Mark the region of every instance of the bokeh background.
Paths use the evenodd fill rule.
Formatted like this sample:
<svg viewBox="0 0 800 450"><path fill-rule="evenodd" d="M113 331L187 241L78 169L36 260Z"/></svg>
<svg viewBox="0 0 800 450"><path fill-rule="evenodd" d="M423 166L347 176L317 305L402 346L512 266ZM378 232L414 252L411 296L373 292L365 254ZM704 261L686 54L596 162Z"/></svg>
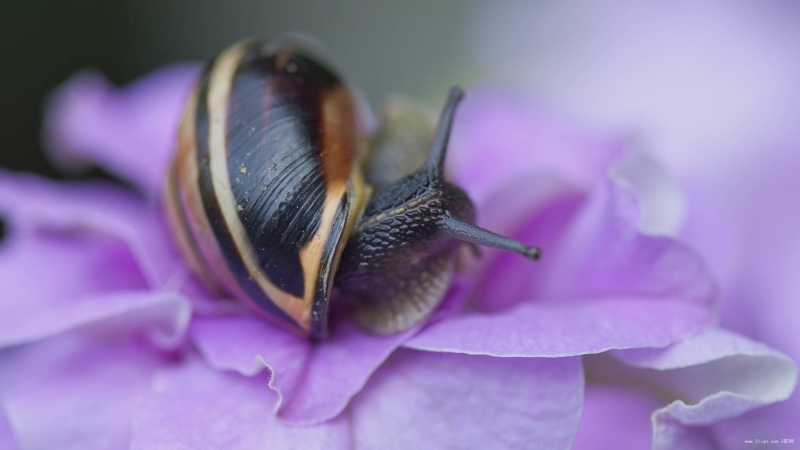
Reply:
<svg viewBox="0 0 800 450"><path fill-rule="evenodd" d="M74 0L27 2L6 0L0 3L0 105L0 133L3 137L0 166L62 176L43 156L39 140L42 106L48 92L78 70L97 68L116 84L123 85L163 65L176 61L205 60L237 40L250 36L276 37L295 32L317 39L350 82L358 85L374 104L388 93L404 93L438 108L450 84L502 83L522 89L541 103L592 126L616 129L643 136L667 164L705 173L708 165L719 164L719 151L724 150L729 165L746 153L778 147L792 138L800 109L798 100L800 72L800 4L791 0L755 2L669 2L668 6L629 1L578 3L510 1L490 2L453 0L386 2L352 1L230 1Z"/></svg>
<svg viewBox="0 0 800 450"><path fill-rule="evenodd" d="M32 2L3 0L0 5L0 50L3 62L0 68L0 135L5 137L0 154L0 166L18 170L32 170L54 176L60 175L42 156L39 138L43 102L49 91L77 71L88 68L100 69L114 84L123 85L165 64L188 60L205 61L234 42L250 36L279 37L289 33L300 33L317 40L351 83L358 84L371 100L381 98L388 92L400 92L434 102L443 100L446 91L436 92L433 87L455 74L464 73L459 66L469 58L467 43L470 17L477 4L469 2L420 0L396 2L344 1L265 1L123 0L113 1L71 0ZM454 76L448 83L468 81L468 76Z"/></svg>

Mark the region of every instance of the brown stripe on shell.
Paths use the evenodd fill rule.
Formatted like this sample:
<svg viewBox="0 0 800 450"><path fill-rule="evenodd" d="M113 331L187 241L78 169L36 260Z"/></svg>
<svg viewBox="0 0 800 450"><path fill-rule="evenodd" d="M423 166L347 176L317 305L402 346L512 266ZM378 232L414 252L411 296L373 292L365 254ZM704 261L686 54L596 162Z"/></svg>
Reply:
<svg viewBox="0 0 800 450"><path fill-rule="evenodd" d="M304 290L306 297L315 292L318 279L323 251L327 245L338 246L338 240L347 240L347 235L331 235L333 223L348 190L348 179L354 169L353 165L357 139L354 112L350 94L344 86L340 84L324 93L320 100L321 122L320 139L321 145L319 157L321 161L325 183L325 197L323 205L321 223L312 239L301 249L299 255L304 274ZM338 261L341 251L340 249L334 257L334 261ZM349 226L353 220L347 220ZM335 272L335 263L331 272ZM337 241L330 243L331 239ZM359 184L359 190L363 187Z"/></svg>
<svg viewBox="0 0 800 450"><path fill-rule="evenodd" d="M357 142L355 117L355 113L351 95L345 86L340 84L323 94L320 101L321 117L321 148L319 156L322 162L323 176L328 187L347 181L353 168Z"/></svg>
<svg viewBox="0 0 800 450"><path fill-rule="evenodd" d="M203 281L212 292L218 295L223 292L200 250L194 234L191 229L184 204L183 194L180 187L178 176L178 168L174 161L170 168L168 182L165 197L170 224L173 230L173 235L176 236L182 253L194 272L201 275Z"/></svg>

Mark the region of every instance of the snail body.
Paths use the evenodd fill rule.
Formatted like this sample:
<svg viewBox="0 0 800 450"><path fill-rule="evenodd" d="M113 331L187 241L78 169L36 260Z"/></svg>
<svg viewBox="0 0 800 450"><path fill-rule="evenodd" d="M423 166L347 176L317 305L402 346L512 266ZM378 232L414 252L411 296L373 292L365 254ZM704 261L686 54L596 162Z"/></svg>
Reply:
<svg viewBox="0 0 800 450"><path fill-rule="evenodd" d="M413 326L432 312L446 293L457 249L463 241L493 246L538 259L539 250L474 226L474 206L462 189L444 180L444 161L453 114L463 92L454 87L442 115L432 149L425 165L405 175L404 169L387 179L384 165L369 164L370 155L381 154L381 146L359 129L355 98L334 71L300 47L247 40L230 48L209 62L188 102L179 128L178 147L171 167L165 195L171 227L191 268L213 291L242 300L269 317L278 319L316 340L328 336L328 313L334 289L361 328L377 334L392 334ZM365 180L364 166L373 173L375 189Z"/></svg>

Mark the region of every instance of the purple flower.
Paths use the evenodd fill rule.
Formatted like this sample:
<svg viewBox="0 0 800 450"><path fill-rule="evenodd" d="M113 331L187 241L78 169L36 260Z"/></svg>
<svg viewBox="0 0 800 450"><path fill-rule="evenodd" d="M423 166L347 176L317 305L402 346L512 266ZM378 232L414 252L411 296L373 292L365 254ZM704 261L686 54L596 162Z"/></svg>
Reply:
<svg viewBox="0 0 800 450"><path fill-rule="evenodd" d="M683 205L669 202L684 212L677 234L701 254L720 288L720 326L778 349L796 361L800 360L799 306L800 240L800 188L795 171L800 164L800 134L798 130L800 83L800 28L796 27L800 10L792 1L751 4L723 2L686 2L650 3L621 0L599 7L577 8L565 2L509 3L475 10L469 58L487 78L515 79L520 86L537 92L541 101L554 104L591 123L636 131L638 142L668 164L680 178L684 195ZM788 400L719 423L706 431L719 448L743 448L745 440L795 438L800 411L800 394L796 390ZM582 430L596 408L600 421L605 422L616 394L595 394L588 386ZM652 400L642 396L638 407L629 393L619 397L619 416L626 403L631 409L648 408ZM641 422L641 431L648 434L651 425ZM761 386L767 390L779 385L776 381Z"/></svg>
<svg viewBox="0 0 800 450"><path fill-rule="evenodd" d="M450 172L476 201L481 226L543 246L545 257L538 266L516 256L486 250L481 261L458 276L442 306L426 324L399 335L381 338L364 334L343 318L333 324L331 340L315 345L249 314L237 304L215 299L201 288L177 253L164 224L160 194L182 105L197 73L195 67L166 68L119 92L94 73L79 74L59 90L48 109L44 133L55 160L70 167L93 161L130 182L139 192L100 182L60 184L25 175L0 173L0 211L8 226L0 254L0 446L27 448L413 448L569 448L596 445L598 435L614 448L640 448L651 440L648 417L655 411L652 440L655 448L699 448L708 443L709 425L790 396L798 371L788 357L739 335L717 328L718 286L698 252L689 245L673 203L681 191L653 161L630 146L626 137L590 132L541 112L516 95L493 91L472 91L459 112L452 141Z"/></svg>

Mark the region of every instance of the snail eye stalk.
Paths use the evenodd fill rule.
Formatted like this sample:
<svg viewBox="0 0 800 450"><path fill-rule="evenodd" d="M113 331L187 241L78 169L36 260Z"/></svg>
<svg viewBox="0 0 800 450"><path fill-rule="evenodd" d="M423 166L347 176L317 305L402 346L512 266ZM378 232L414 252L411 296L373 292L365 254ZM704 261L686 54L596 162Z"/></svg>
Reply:
<svg viewBox="0 0 800 450"><path fill-rule="evenodd" d="M529 246L517 240L503 236L497 234L477 226L466 223L453 218L448 218L438 223L440 232L445 236L467 242L519 254L532 261L538 261L541 257L542 253L540 247Z"/></svg>
<svg viewBox="0 0 800 450"><path fill-rule="evenodd" d="M533 261L540 260L542 252L540 248L529 246L519 241L505 237L458 219L448 215L444 220L439 221L438 226L441 233L447 237L519 254ZM462 88L455 86L450 89L448 98L440 116L438 127L429 158L422 170L427 170L440 180L444 178L445 161L452 127L457 107L464 96L464 92Z"/></svg>

